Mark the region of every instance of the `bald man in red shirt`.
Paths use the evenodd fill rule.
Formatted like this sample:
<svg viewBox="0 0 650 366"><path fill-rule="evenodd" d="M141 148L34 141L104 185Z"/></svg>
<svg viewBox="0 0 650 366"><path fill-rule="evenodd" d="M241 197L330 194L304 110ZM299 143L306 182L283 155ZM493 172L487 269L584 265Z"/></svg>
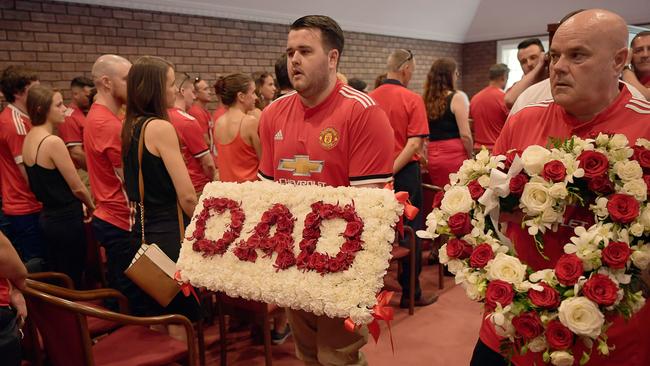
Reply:
<svg viewBox="0 0 650 366"><path fill-rule="evenodd" d="M509 70L506 64L499 63L490 67L489 72L489 85L478 93L471 99L470 106L470 116L473 120L474 140L474 149L480 149L483 145L490 150L499 136L508 116L508 109L505 104L504 99L505 95L504 88L507 83Z"/></svg>
<svg viewBox="0 0 650 366"><path fill-rule="evenodd" d="M557 29L550 51L550 72L551 88L554 100L525 107L509 119L494 147L494 154L502 154L511 149L523 149L534 144L545 146L549 137L564 138L576 135L584 138L601 133L623 133L633 145L637 138L650 138L650 103L632 96L626 86L617 80L625 64L627 53L627 29L625 21L619 16L606 10L593 9L584 11L571 17ZM613 365L640 366L650 365L650 353L647 345L650 338L650 306L646 305L626 323L622 317L612 317L613 324L607 331L608 343L615 347L608 357L602 357L596 352L591 353L590 366ZM573 234L573 228L563 224L556 232L547 232L544 236L544 253L550 260L544 259L537 251L533 238L523 229L520 222L508 222L507 234L512 240L519 258L535 270L554 267L555 262L563 253L563 246ZM486 320L482 325L479 341L475 349L471 366L487 365L494 366L509 364L499 353L499 339L491 323ZM593 214L579 207L570 207L565 214L565 221L582 222L585 227L593 223ZM516 366L543 365L540 353L529 352L524 356L515 357L512 361ZM582 342L578 342L573 354L579 358L584 349Z"/></svg>

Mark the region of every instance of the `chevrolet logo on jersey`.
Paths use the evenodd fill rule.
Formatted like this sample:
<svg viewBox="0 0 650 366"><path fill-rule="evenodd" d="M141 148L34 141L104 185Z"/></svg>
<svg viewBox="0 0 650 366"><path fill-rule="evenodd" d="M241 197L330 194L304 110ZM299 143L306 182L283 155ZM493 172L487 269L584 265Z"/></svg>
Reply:
<svg viewBox="0 0 650 366"><path fill-rule="evenodd" d="M294 172L293 173L294 176L311 176L311 173L321 173L323 169L324 165L324 161L320 160L310 160L308 155L295 155L293 159L281 159L278 166L278 170Z"/></svg>

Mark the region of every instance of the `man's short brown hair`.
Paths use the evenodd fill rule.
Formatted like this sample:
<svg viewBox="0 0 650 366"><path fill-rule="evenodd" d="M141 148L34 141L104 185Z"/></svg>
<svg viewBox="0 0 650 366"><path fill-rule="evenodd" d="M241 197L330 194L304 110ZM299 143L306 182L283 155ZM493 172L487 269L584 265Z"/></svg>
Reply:
<svg viewBox="0 0 650 366"><path fill-rule="evenodd" d="M308 15L300 18L293 22L290 27L290 30L295 30L309 28L320 29L324 48L328 51L332 49L338 50L339 54L339 61L343 50L344 44L344 37L343 32L337 22L328 16L320 15Z"/></svg>
<svg viewBox="0 0 650 366"><path fill-rule="evenodd" d="M644 31L637 33L632 39L629 46L633 47L634 43L638 38L643 37L650 36L650 31Z"/></svg>
<svg viewBox="0 0 650 366"><path fill-rule="evenodd" d="M26 87L33 82L38 80L37 74L32 70L26 67L19 65L12 65L5 69L0 77L0 86L2 93L7 101L12 104L15 100L15 95L24 91Z"/></svg>

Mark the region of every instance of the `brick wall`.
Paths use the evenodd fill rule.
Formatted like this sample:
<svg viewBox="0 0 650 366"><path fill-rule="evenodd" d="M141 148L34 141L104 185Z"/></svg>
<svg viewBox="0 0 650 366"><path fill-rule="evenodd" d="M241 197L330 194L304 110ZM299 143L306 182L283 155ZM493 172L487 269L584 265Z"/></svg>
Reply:
<svg viewBox="0 0 650 366"><path fill-rule="evenodd" d="M462 74L463 86L463 90L467 93L470 98L487 85L489 80L488 75L489 67L496 63L496 41L488 41L484 42L468 43L463 45L462 50L463 76Z"/></svg>
<svg viewBox="0 0 650 366"><path fill-rule="evenodd" d="M284 51L288 27L283 25L95 6L44 1L0 0L0 69L12 64L26 64L36 69L42 81L67 92L70 79L81 74L89 76L93 61L101 54L115 53L133 60L140 55L157 55L172 61L179 71L201 76L212 81L217 73L265 71L272 71L275 60ZM452 57L462 64L463 46L459 44L350 32L345 32L346 42L340 69L346 76L362 78L372 88L375 77L384 70L387 55L394 48L411 49L416 56L417 66L410 88L421 93L426 74L434 59L443 56Z"/></svg>

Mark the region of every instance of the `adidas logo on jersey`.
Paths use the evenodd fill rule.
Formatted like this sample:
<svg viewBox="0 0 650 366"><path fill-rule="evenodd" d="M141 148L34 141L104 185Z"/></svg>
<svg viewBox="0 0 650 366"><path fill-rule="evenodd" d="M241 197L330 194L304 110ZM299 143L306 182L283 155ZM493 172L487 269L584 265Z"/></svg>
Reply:
<svg viewBox="0 0 650 366"><path fill-rule="evenodd" d="M275 140L279 141L283 140L283 135L281 130L280 130L275 134L274 139Z"/></svg>

